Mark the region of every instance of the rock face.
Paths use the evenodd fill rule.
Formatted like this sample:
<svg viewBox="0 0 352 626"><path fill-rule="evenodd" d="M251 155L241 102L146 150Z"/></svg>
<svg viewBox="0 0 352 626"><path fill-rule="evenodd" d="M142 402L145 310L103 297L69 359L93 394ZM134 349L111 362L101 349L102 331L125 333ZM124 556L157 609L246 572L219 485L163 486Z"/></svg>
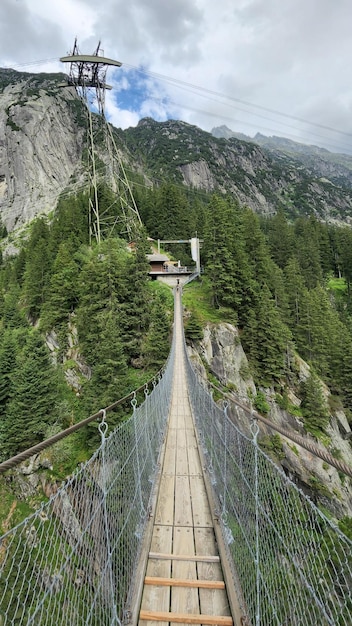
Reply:
<svg viewBox="0 0 352 626"><path fill-rule="evenodd" d="M229 323L214 325L208 324L204 330L204 339L195 346L188 346L188 352L191 360L203 377L207 377L204 364L218 380L230 390L241 404L249 406L258 391L249 373L247 358L241 344L237 329ZM339 518L345 515L352 516L352 489L351 480L313 454L286 437L280 435L282 449L279 457L274 458L275 462L280 464L285 473L314 500L319 502ZM343 411L337 411L331 418L327 433L330 440L328 451L348 464L352 466L352 448L350 442L351 430ZM305 438L323 451L327 451L324 445L305 432L302 420L281 409L275 401L275 391L266 388L265 394L270 410L266 416L275 424ZM241 431L250 437L250 416L243 411L237 413L230 408L230 414ZM266 445L277 432L259 421L260 431L259 440L263 442L263 447L266 452ZM309 366L303 361L298 364L300 369L299 376L304 380L309 374ZM300 404L292 389L290 396L291 404ZM326 394L330 392L325 388Z"/></svg>
<svg viewBox="0 0 352 626"><path fill-rule="evenodd" d="M209 192L227 193L259 213L271 214L282 208L289 216L314 215L319 219L339 223L352 223L352 159L342 155L336 155L317 149L308 153L295 150L286 143L278 149L276 141L259 145L245 136L235 137L228 133L217 137L185 122L172 120L160 122L147 118L140 121L137 127L124 130L113 129L119 148L119 155L129 168L145 178L147 186L154 179L164 179ZM83 104L73 88L61 87L67 78L60 74L29 74L0 69L0 219L9 232L26 224L39 214L54 210L59 195L65 190L75 191L74 179L80 181L84 178L82 163L83 144L86 133L86 118ZM107 156L103 148L98 158L106 165Z"/></svg>
<svg viewBox="0 0 352 626"><path fill-rule="evenodd" d="M123 138L134 157L147 169L150 176L172 180L185 185L210 192L229 193L241 203L260 213L273 214L280 208L292 216L313 215L320 219L343 224L352 220L352 158L345 155L333 155L325 150L310 150L308 154L286 149L274 149L244 136L234 136L231 132L215 136L189 124L173 120L158 122L147 118L140 121L137 127L123 130Z"/></svg>
<svg viewBox="0 0 352 626"><path fill-rule="evenodd" d="M75 120L74 110L79 100L73 88L63 88L58 85L65 79L62 75L49 76L45 79L39 75L22 74L8 70L0 70L0 212L2 223L10 231L27 223L40 213L49 213L56 205L59 194L66 188L80 164L84 131Z"/></svg>

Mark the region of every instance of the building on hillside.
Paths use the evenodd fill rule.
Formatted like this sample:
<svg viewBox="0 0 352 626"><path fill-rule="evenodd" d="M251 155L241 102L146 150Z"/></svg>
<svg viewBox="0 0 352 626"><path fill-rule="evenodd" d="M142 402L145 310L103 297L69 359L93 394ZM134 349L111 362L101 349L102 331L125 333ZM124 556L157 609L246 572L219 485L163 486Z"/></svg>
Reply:
<svg viewBox="0 0 352 626"><path fill-rule="evenodd" d="M165 264L169 263L170 261L169 257L168 257L164 254L156 253L152 253L154 254L148 254L147 257L148 260L150 265L150 274L157 274L165 272Z"/></svg>

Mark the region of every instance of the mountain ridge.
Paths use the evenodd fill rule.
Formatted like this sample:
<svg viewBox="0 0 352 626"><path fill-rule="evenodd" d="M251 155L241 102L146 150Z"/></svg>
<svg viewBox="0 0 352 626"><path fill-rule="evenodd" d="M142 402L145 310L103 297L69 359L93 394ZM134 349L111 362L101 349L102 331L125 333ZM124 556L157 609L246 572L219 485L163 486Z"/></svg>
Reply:
<svg viewBox="0 0 352 626"><path fill-rule="evenodd" d="M335 223L348 224L352 222L352 158L347 155L334 155L321 148L318 155L297 147L291 140L267 138L258 134L255 141L241 136L217 137L193 125L177 120L158 122L150 118L143 118L136 126L124 130L113 128L122 161L128 164L130 172L143 178L147 186L168 180L201 193L229 194L258 213L271 215L282 209L290 219L300 216L314 215L320 220ZM87 181L85 158L86 112L82 101L72 87L61 88L65 74L29 74L9 69L0 69L0 219L9 232L24 226L39 214L48 214L55 209L60 193L75 193L78 181Z"/></svg>

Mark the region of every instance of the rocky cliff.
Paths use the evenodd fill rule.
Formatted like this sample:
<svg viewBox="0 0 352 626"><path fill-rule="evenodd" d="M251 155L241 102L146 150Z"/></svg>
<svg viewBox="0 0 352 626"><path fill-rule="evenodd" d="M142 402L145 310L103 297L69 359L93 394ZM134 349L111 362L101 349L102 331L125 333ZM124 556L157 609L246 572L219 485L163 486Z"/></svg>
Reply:
<svg viewBox="0 0 352 626"><path fill-rule="evenodd" d="M37 75L14 72L13 70L0 70L0 212L2 223L10 231L30 221L39 213L48 213L55 208L59 194L67 187L80 166L84 128L80 123L77 114L82 106L73 88L63 88L59 86L64 80L64 75Z"/></svg>
<svg viewBox="0 0 352 626"><path fill-rule="evenodd" d="M214 325L207 325L204 331L204 338L195 346L188 346L189 356L202 375L206 377L206 368L218 379L220 384L227 388L242 405L250 407L258 391L264 392L269 411L266 416L276 425L280 426L305 438L323 451L328 450L346 463L352 466L352 448L350 442L351 429L343 412L337 411L332 415L327 430L327 447L304 431L302 419L280 408L276 401L276 394L272 389L258 390L249 374L248 361L241 344L237 329L229 323ZM263 448L301 488L338 518L352 515L352 481L315 455L259 421L260 431L259 440ZM251 422L249 414L244 411L236 412L230 404L230 414L241 431L251 438L250 426ZM299 376L304 381L309 374L309 366L301 361ZM292 389L289 397L293 404L299 405L300 401ZM325 393L329 395L329 390L325 388Z"/></svg>
<svg viewBox="0 0 352 626"><path fill-rule="evenodd" d="M230 193L242 203L259 213L272 214L281 208L290 216L313 215L326 221L349 222L352 218L352 180L350 167L323 160L320 153L315 156L311 153L307 162L298 159L297 155L283 150L270 150L255 143L232 136L228 138L214 136L194 126L174 120L159 123L149 118L140 121L137 127L125 130L123 136L130 150L156 179L166 178L193 188L210 192Z"/></svg>
<svg viewBox="0 0 352 626"><path fill-rule="evenodd" d="M231 194L241 203L260 213L271 214L282 208L288 216L313 215L325 221L348 223L352 221L352 158L345 155L333 155L321 149L304 150L275 138L271 141L248 141L246 137L226 136L217 137L185 122L170 120L161 123L148 118L140 121L137 127L124 130L114 129L122 161L128 162L128 169L157 184L162 180L169 180L201 191ZM49 212L55 208L58 196L64 191L75 191L73 181L81 180L83 170L82 161L86 123L84 106L73 88L59 86L67 80L63 74L30 74L0 69L0 219L9 232L31 221L36 215ZM102 162L106 162L106 153L98 155Z"/></svg>

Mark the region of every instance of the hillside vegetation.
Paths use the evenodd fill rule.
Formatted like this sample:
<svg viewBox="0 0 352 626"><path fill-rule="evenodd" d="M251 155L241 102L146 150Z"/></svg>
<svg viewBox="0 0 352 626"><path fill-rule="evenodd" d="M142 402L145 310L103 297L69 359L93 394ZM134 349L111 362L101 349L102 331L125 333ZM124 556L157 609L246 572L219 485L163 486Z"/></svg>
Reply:
<svg viewBox="0 0 352 626"><path fill-rule="evenodd" d="M145 382L163 365L169 350L170 325L172 318L172 298L169 288L147 281L148 264L145 256L149 250L145 235L142 231L133 251L128 250L126 241L117 237L103 241L100 246L88 247L87 198L79 196L60 201L56 214L50 223L43 217L32 222L28 239L17 255L3 261L0 270L1 292L0 311L1 319L0 364L0 444L2 461L40 441L44 438L114 402ZM90 447L96 443L93 426L84 445ZM111 427L121 415L110 421Z"/></svg>
<svg viewBox="0 0 352 626"><path fill-rule="evenodd" d="M350 167L346 176L335 159L331 180L327 180L310 153L306 165L289 151L264 148L237 138L217 138L184 122L142 120L136 128L114 130L144 226L130 247L121 233L89 246L88 201L85 176L87 152L84 137L85 118L81 102L73 90L63 93L57 82L63 77L20 74L13 71L0 73L0 119L6 140L0 154L1 216L0 231L5 255L0 260L0 462L115 401L149 379L164 363L169 350L172 322L172 290L149 280L146 253L151 251L146 235L155 239L187 239L196 235L202 239L201 260L204 270L200 281L188 288L186 334L191 342L201 339L205 323L227 321L235 325L249 361L249 372L259 390L273 388L280 406L300 414L307 432L329 445L326 429L332 415L342 408L352 423L352 230L346 225L352 213ZM53 477L64 477L100 443L95 424L52 455ZM112 190L102 183L99 189L100 211L112 211ZM187 266L191 263L189 246L173 245L169 252ZM299 377L299 358L310 365L310 375L303 384ZM110 428L129 414L120 410L110 418ZM290 388L301 400L300 408L290 406ZM100 177L108 168L99 154ZM331 390L328 403L320 380Z"/></svg>

